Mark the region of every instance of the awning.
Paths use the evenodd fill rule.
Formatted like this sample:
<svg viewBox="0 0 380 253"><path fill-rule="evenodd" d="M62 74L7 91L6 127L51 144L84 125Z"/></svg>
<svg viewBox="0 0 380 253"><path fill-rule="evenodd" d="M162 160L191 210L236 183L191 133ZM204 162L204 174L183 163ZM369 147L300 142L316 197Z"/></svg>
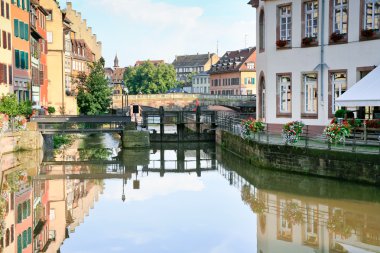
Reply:
<svg viewBox="0 0 380 253"><path fill-rule="evenodd" d="M342 106L352 107L361 106L380 106L380 66L377 67L367 75L344 93L336 100L337 105Z"/></svg>

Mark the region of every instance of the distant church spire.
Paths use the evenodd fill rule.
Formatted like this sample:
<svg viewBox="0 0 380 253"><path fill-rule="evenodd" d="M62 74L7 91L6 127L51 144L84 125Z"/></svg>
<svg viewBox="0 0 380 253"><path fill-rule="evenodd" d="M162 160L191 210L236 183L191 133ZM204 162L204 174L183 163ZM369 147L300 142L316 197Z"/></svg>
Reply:
<svg viewBox="0 0 380 253"><path fill-rule="evenodd" d="M114 68L118 68L119 66L119 61L117 55L117 53L114 60Z"/></svg>

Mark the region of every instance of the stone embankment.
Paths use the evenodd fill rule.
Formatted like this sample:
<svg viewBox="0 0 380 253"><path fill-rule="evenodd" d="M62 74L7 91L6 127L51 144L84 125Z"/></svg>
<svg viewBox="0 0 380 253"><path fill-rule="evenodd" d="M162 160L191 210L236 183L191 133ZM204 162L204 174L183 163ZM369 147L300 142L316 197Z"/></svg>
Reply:
<svg viewBox="0 0 380 253"><path fill-rule="evenodd" d="M8 169L15 168L21 165L25 165L22 167L32 168L37 166L42 161L43 155L43 148L44 142L41 133L37 131L35 124L28 124L27 129L24 131L4 133L5 134L0 135L0 170L4 171Z"/></svg>
<svg viewBox="0 0 380 253"><path fill-rule="evenodd" d="M259 143L252 141L245 140L237 136L224 131L218 130L216 134L216 142L225 149L236 154L256 167L261 168L300 174L317 176L375 185L380 187L380 155L356 154L345 152L332 151L312 149L308 149L290 146L283 146Z"/></svg>

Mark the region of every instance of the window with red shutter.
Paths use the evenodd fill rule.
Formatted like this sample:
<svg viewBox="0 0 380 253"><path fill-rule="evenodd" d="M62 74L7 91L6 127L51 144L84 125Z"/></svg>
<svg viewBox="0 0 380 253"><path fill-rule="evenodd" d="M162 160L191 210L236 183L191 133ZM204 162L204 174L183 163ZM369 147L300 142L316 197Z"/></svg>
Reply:
<svg viewBox="0 0 380 253"><path fill-rule="evenodd" d="M7 65L4 64L3 66L3 70L4 82L5 84L8 83L7 72Z"/></svg>
<svg viewBox="0 0 380 253"><path fill-rule="evenodd" d="M9 3L6 3L6 18L9 19L10 19L10 7Z"/></svg>
<svg viewBox="0 0 380 253"><path fill-rule="evenodd" d="M3 75L3 64L0 64L0 83L3 83L3 78L4 80Z"/></svg>
<svg viewBox="0 0 380 253"><path fill-rule="evenodd" d="M12 34L8 33L8 50L11 50L11 35Z"/></svg>
<svg viewBox="0 0 380 253"><path fill-rule="evenodd" d="M4 31L2 31L3 44L3 48L6 49L7 49L7 33Z"/></svg>
<svg viewBox="0 0 380 253"><path fill-rule="evenodd" d="M12 85L13 83L13 72L11 64L9 67L9 84Z"/></svg>

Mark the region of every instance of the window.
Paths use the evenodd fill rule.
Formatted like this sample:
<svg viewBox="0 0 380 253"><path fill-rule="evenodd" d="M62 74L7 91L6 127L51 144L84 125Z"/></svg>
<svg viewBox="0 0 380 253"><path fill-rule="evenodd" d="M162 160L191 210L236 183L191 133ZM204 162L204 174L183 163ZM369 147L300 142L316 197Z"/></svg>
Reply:
<svg viewBox="0 0 380 253"><path fill-rule="evenodd" d="M27 231L25 231L27 230L23 231L22 236L22 247L23 249L27 248Z"/></svg>
<svg viewBox="0 0 380 253"><path fill-rule="evenodd" d="M348 0L333 0L333 9L332 7L333 15L333 27L332 31L333 33L342 34L347 34L348 30Z"/></svg>
<svg viewBox="0 0 380 253"><path fill-rule="evenodd" d="M53 33L51 32L47 32L47 42L49 43L53 43Z"/></svg>
<svg viewBox="0 0 380 253"><path fill-rule="evenodd" d="M15 50L15 64L16 68L20 68L20 51L19 50Z"/></svg>
<svg viewBox="0 0 380 253"><path fill-rule="evenodd" d="M6 49L7 49L7 33L4 31L2 31L2 38L3 48Z"/></svg>
<svg viewBox="0 0 380 253"><path fill-rule="evenodd" d="M27 42L29 39L29 25L28 24L24 24L24 31L25 35L24 33L24 38Z"/></svg>
<svg viewBox="0 0 380 253"><path fill-rule="evenodd" d="M303 112L306 113L317 113L317 101L318 97L317 92L317 74L312 73L314 74L307 74L303 75L303 89L304 105Z"/></svg>
<svg viewBox="0 0 380 253"><path fill-rule="evenodd" d="M11 50L11 35L12 34L8 33L8 50Z"/></svg>
<svg viewBox="0 0 380 253"><path fill-rule="evenodd" d="M291 88L291 79L290 75L279 75L278 78L278 83L279 103L279 112L282 113L290 113L291 111L291 95L292 97Z"/></svg>
<svg viewBox="0 0 380 253"><path fill-rule="evenodd" d="M247 63L247 68L251 70L255 69L255 64L253 63Z"/></svg>
<svg viewBox="0 0 380 253"><path fill-rule="evenodd" d="M16 18L14 21L14 35L17 37L19 37L19 22Z"/></svg>
<svg viewBox="0 0 380 253"><path fill-rule="evenodd" d="M13 75L12 66L10 66L8 67L9 71L9 78L8 81L9 79L9 84L12 85L13 83ZM11 202L11 208L13 211L12 203L14 202Z"/></svg>
<svg viewBox="0 0 380 253"><path fill-rule="evenodd" d="M20 234L17 238L17 253L22 253L22 239Z"/></svg>
<svg viewBox="0 0 380 253"><path fill-rule="evenodd" d="M25 0L21 0L22 5L22 9L25 10Z"/></svg>
<svg viewBox="0 0 380 253"><path fill-rule="evenodd" d="M305 31L304 37L310 38L311 37L317 37L318 35L318 1L310 1L304 3L305 19Z"/></svg>
<svg viewBox="0 0 380 253"><path fill-rule="evenodd" d="M262 10L260 11L259 22L259 48L260 50L264 50L265 48L265 18L264 11Z"/></svg>
<svg viewBox="0 0 380 253"><path fill-rule="evenodd" d="M291 41L292 25L292 19L291 6L289 5L287 6L285 6L279 7L280 17L280 40L285 41Z"/></svg>
<svg viewBox="0 0 380 253"><path fill-rule="evenodd" d="M364 13L364 25L363 29L366 30L379 30L380 28L380 0L365 0Z"/></svg>
<svg viewBox="0 0 380 253"><path fill-rule="evenodd" d="M24 29L24 23L20 21L19 22L19 37L22 39L24 39L25 32Z"/></svg>
<svg viewBox="0 0 380 253"><path fill-rule="evenodd" d="M10 19L10 8L9 3L6 3L6 18L9 19Z"/></svg>
<svg viewBox="0 0 380 253"><path fill-rule="evenodd" d="M17 0L17 6L20 7L21 6L20 1L21 0Z"/></svg>
<svg viewBox="0 0 380 253"><path fill-rule="evenodd" d="M332 113L335 113L335 111L340 109L340 107L335 104L336 99L342 95L347 89L347 76L346 72L337 72L331 74L332 92L333 93L332 100Z"/></svg>
<svg viewBox="0 0 380 253"><path fill-rule="evenodd" d="M20 204L18 204L17 215L17 222L20 223L21 223L22 219L22 205Z"/></svg>
<svg viewBox="0 0 380 253"><path fill-rule="evenodd" d="M52 21L53 19L53 17L52 10L47 10L48 15L46 17L47 22L48 21Z"/></svg>
<svg viewBox="0 0 380 253"><path fill-rule="evenodd" d="M27 233L27 241L28 245L32 243L32 231L31 227L29 227Z"/></svg>
<svg viewBox="0 0 380 253"><path fill-rule="evenodd" d="M1 16L5 17L5 4L4 0L1 0Z"/></svg>

